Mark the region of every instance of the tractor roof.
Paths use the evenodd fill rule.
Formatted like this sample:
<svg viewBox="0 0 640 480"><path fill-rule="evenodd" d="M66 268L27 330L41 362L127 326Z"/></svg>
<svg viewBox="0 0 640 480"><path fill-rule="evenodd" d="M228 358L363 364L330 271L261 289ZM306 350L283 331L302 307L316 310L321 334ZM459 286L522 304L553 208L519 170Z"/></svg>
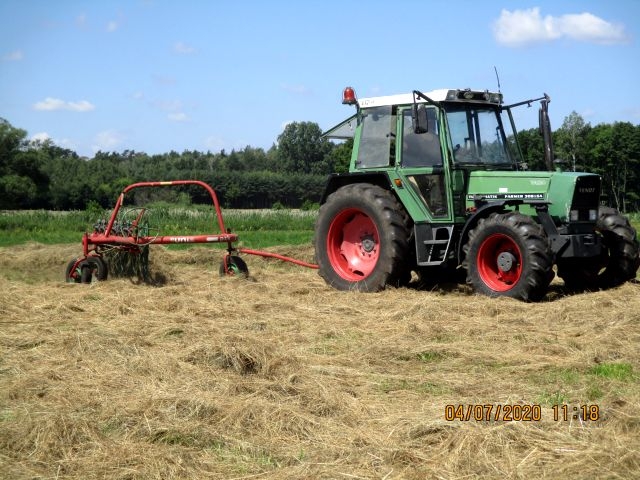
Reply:
<svg viewBox="0 0 640 480"><path fill-rule="evenodd" d="M391 105L406 105L414 103L414 97L413 93L405 93L403 94L398 94L386 96L370 97L358 99L358 105L362 108ZM434 101L446 101L447 93L451 90L445 89L440 89L424 93ZM424 102L426 101L419 97L418 102Z"/></svg>
<svg viewBox="0 0 640 480"><path fill-rule="evenodd" d="M424 95L435 102L452 101L471 101L498 104L502 104L502 94L485 90L474 90L468 89L439 89L424 93ZM426 103L427 101L420 96L413 93L401 94L386 96L362 98L357 100L358 107L363 108L392 105L407 105L411 104L415 101L419 103Z"/></svg>
<svg viewBox="0 0 640 480"><path fill-rule="evenodd" d="M416 92L384 96L356 99L355 92L351 87L347 87L343 93L343 104L356 105L360 108L367 108L398 105L410 105L414 103L427 103L426 96L435 103L446 102L470 102L502 105L502 94L485 90L457 89L437 89L426 93ZM357 120L355 114L330 129L322 135L327 138L344 139L353 138Z"/></svg>

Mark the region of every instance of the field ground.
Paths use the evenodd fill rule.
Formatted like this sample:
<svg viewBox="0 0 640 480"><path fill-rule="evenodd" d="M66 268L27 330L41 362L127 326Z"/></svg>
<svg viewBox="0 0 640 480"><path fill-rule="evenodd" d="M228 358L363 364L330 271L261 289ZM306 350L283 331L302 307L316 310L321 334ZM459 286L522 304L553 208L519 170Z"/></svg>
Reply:
<svg viewBox="0 0 640 480"><path fill-rule="evenodd" d="M632 282L612 291L567 295L557 280L545 301L535 304L476 296L463 286L446 286L430 291L391 289L375 294L340 293L326 286L315 271L252 256L245 257L251 271L249 279L217 277L220 252L209 249L169 250L160 247L151 251L157 285L116 278L89 285L63 283L63 267L81 246L30 244L0 249L0 478L23 479L271 478L284 479L316 478L447 479L470 478L637 478L640 468L640 283ZM506 405L513 405L512 414L525 413L530 405L540 405L541 420L504 421ZM446 419L448 405L488 405L473 411L468 421ZM313 253L309 247L287 247L273 250L310 261ZM555 421L553 405L567 405L567 421L561 407ZM592 420L582 420L581 405L586 405Z"/></svg>

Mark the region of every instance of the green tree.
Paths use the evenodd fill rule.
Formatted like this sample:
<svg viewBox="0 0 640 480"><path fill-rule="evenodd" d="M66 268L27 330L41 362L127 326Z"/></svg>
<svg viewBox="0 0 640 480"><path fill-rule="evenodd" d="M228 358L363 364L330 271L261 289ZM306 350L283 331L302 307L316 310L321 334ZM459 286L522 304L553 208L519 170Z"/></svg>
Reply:
<svg viewBox="0 0 640 480"><path fill-rule="evenodd" d="M14 156L20 149L24 145L27 134L26 130L15 128L6 120L0 117L0 177L8 173L10 169L10 164Z"/></svg>
<svg viewBox="0 0 640 480"><path fill-rule="evenodd" d="M536 171L547 170L544 159L544 142L539 130L534 128L535 129L524 130L518 133L518 142L520 145L525 162L529 170Z"/></svg>
<svg viewBox="0 0 640 480"><path fill-rule="evenodd" d="M568 161L572 171L586 168L584 162L586 158L585 143L591 127L578 113L572 111L570 115L565 118L561 127L554 134L554 144L556 157Z"/></svg>
<svg viewBox="0 0 640 480"><path fill-rule="evenodd" d="M613 124L601 124L592 128L587 142L590 170L601 175L602 179L602 191L607 203L621 211L626 212L639 207L638 202L640 195L640 128L627 122L617 122Z"/></svg>
<svg viewBox="0 0 640 480"><path fill-rule="evenodd" d="M278 138L278 154L280 170L289 173L322 174L329 173L330 168L326 161L326 156L329 152L331 147L328 141L322 137L322 131L317 123L311 122L294 122L287 125Z"/></svg>
<svg viewBox="0 0 640 480"><path fill-rule="evenodd" d="M47 154L36 148L31 148L26 138L28 133L24 130L15 128L7 121L0 118L0 208L39 208L47 206L49 180L42 168Z"/></svg>
<svg viewBox="0 0 640 480"><path fill-rule="evenodd" d="M28 177L13 174L10 174L0 177L0 205L3 208L28 208L34 204L37 197L37 188L34 182Z"/></svg>

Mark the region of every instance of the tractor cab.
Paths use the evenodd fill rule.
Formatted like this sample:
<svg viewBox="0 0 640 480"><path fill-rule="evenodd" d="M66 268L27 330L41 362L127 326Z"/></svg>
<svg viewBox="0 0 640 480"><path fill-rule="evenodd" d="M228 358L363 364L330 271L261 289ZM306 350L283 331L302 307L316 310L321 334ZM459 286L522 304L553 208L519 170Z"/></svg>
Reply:
<svg viewBox="0 0 640 480"><path fill-rule="evenodd" d="M417 91L405 94L357 99L353 88L347 87L343 93L343 104L357 106L357 113L326 132L325 137L338 139L355 138L350 167L350 173L363 173L384 170L392 177L392 187L405 205L411 205L409 213L416 222L449 223L466 215L466 189L469 183L469 172L477 170L498 170L515 171L523 168L522 156L516 141L515 130L510 108L502 106L502 94L482 91L442 89L424 93Z"/></svg>

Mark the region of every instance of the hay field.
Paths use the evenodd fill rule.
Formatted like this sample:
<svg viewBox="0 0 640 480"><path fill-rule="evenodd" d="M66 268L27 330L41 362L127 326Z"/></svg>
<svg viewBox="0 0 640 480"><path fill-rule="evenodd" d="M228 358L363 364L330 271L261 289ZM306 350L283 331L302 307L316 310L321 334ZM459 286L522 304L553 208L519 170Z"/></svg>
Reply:
<svg viewBox="0 0 640 480"><path fill-rule="evenodd" d="M632 282L616 290L568 296L558 281L544 303L534 304L475 296L459 285L428 291L393 289L372 295L333 291L311 270L247 255L251 278L218 278L219 251L200 248L173 252L160 247L152 250L153 269L164 282L156 287L121 278L88 285L62 283L66 261L80 253L80 245L29 245L0 249L0 478L15 479L318 479L638 478L640 467L640 284ZM446 405L492 405L491 418L450 421L445 418ZM498 407L540 405L540 421L506 421L494 418ZM597 405L597 421L574 419L572 407ZM311 248L291 247L273 250L311 261ZM568 419L555 421L552 404L567 404Z"/></svg>

